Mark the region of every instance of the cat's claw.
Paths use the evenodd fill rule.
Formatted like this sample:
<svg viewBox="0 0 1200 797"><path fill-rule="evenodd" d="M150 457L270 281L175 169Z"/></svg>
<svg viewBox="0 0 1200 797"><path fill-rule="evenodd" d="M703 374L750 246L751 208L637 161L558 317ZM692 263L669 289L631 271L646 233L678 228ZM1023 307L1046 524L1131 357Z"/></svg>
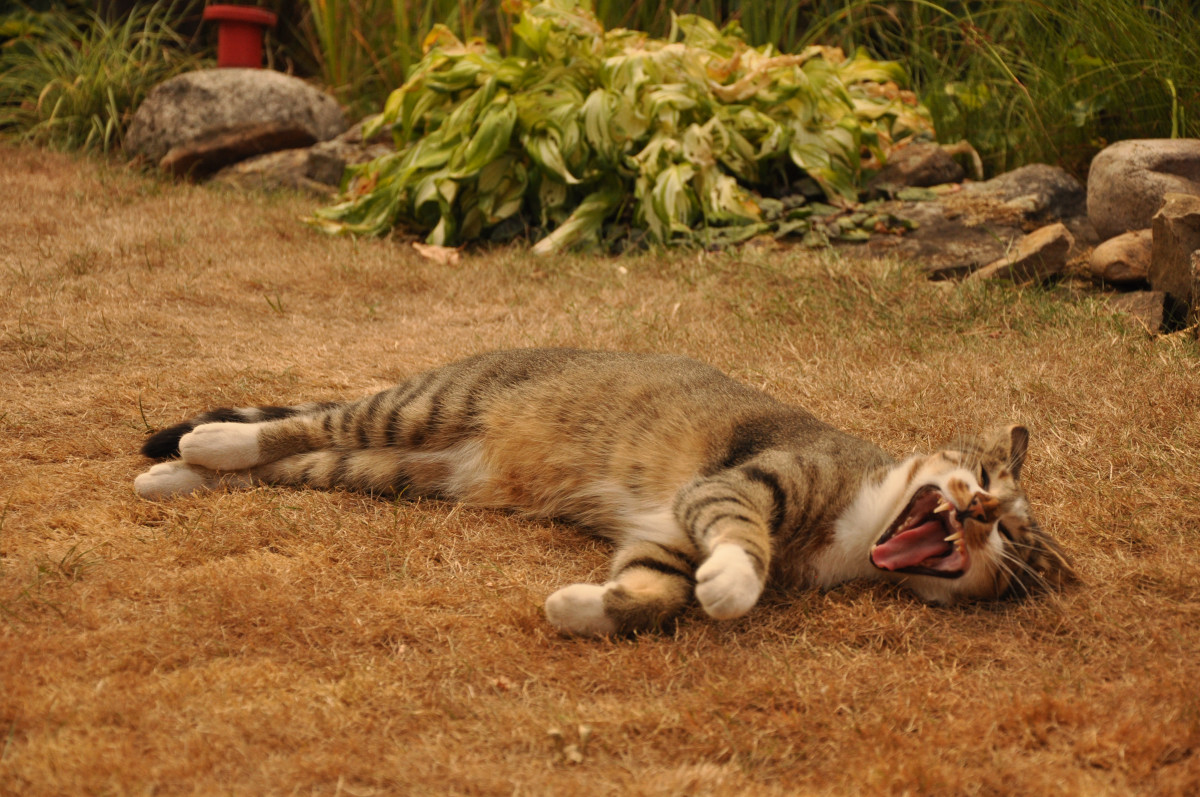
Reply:
<svg viewBox="0 0 1200 797"><path fill-rule="evenodd" d="M260 450L258 442L258 424L227 422L216 422L200 425L182 437L179 442L180 455L184 462L218 471L233 471L246 469L260 464Z"/></svg>
<svg viewBox="0 0 1200 797"><path fill-rule="evenodd" d="M580 636L599 636L612 633L616 630L616 624L605 614L603 598L608 585L574 584L558 590L549 596L545 603L545 610L548 621L561 631Z"/></svg>
<svg viewBox="0 0 1200 797"><path fill-rule="evenodd" d="M708 615L718 620L731 619L742 616L754 606L763 591L763 582L757 573L749 556L741 547L730 543L724 543L716 546L712 553L696 573L696 582L695 594L702 607Z"/></svg>

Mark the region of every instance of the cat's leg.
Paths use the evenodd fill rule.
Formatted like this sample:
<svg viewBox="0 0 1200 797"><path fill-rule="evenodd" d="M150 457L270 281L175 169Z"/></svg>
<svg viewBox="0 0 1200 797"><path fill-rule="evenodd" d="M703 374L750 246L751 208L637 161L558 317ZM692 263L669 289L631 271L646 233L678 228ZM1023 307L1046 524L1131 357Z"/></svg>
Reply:
<svg viewBox="0 0 1200 797"><path fill-rule="evenodd" d="M135 478L134 489L139 496L148 500L160 500L212 489L245 487L252 484L252 480L247 473L222 473L176 460L156 464Z"/></svg>
<svg viewBox="0 0 1200 797"><path fill-rule="evenodd" d="M263 458L259 438L260 428L270 423L213 422L200 425L182 436L179 442L179 450L182 460L188 464L217 471L240 471L260 464Z"/></svg>
<svg viewBox="0 0 1200 797"><path fill-rule="evenodd" d="M375 449L342 452L326 450L293 455L257 466L236 470L217 470L179 460L156 464L135 479L134 486L139 496L153 501L207 490L244 488L256 485L300 486L327 489L338 487L390 495L408 492L414 483L418 486L412 493L431 494L445 481L448 470L444 467L438 470L441 480L431 478L435 467L411 467L397 452Z"/></svg>
<svg viewBox="0 0 1200 797"><path fill-rule="evenodd" d="M179 456L187 463L218 471L233 471L249 469L295 455L329 449L346 450L381 448L411 452L436 452L453 446L472 430L473 417L463 412L473 404L468 388L475 383L457 384L455 368L443 368L414 377L394 387L351 403L310 405L313 411L251 420L252 416L226 418L224 414L253 413L253 409L220 411L219 420L197 424L178 439Z"/></svg>
<svg viewBox="0 0 1200 797"><path fill-rule="evenodd" d="M756 604L764 588L770 567L771 545L770 533L782 513L779 478L757 466L723 472L715 477L695 481L680 492L676 505L676 515L682 525L690 534L701 554L702 562L696 573L695 595L704 610L715 619L730 619L742 616Z"/></svg>
<svg viewBox="0 0 1200 797"><path fill-rule="evenodd" d="M690 603L694 581L694 563L689 553L648 540L634 540L623 544L614 557L611 580L604 584L576 584L560 589L548 598L545 605L547 619L559 630L576 635L593 636L615 633L629 633L659 629L677 616Z"/></svg>

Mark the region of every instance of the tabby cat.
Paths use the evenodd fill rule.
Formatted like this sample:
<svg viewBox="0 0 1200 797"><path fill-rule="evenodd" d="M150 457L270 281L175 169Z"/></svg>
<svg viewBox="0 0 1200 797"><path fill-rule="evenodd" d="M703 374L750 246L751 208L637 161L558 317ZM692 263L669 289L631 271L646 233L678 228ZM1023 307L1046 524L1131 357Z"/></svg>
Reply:
<svg viewBox="0 0 1200 797"><path fill-rule="evenodd" d="M530 349L487 353L419 374L386 391L354 402L214 410L152 435L141 451L151 459L180 458L153 466L134 481L137 493L150 500L208 489L280 484L361 490L383 495L428 496L576 522L614 541L615 554L607 583L567 585L546 599L546 617L560 630L585 636L658 629L684 611L694 595L706 614L718 619L739 618L755 605L769 579L781 588L826 587L860 577L901 582L926 600L995 599L1062 584L1072 571L1058 545L1038 528L1018 480L1029 440L1025 427L1013 426L958 443L936 453L896 462L879 449L688 357L558 349Z"/></svg>

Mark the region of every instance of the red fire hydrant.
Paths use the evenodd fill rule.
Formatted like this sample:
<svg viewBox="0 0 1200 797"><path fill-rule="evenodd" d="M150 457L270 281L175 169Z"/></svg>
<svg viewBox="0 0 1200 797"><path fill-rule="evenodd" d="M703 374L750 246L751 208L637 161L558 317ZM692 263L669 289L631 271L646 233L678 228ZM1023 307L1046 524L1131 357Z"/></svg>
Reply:
<svg viewBox="0 0 1200 797"><path fill-rule="evenodd" d="M212 20L218 22L218 67L240 67L261 68L263 57L263 42L265 29L276 25L278 17L275 13L254 7L229 5L210 5L205 8L202 16L203 20Z"/></svg>

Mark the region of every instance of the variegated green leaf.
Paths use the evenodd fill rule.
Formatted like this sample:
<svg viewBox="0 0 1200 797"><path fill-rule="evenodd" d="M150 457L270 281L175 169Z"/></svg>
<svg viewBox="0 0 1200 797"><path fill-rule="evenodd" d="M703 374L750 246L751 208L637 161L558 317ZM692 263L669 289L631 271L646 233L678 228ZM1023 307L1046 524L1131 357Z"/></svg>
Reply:
<svg viewBox="0 0 1200 797"><path fill-rule="evenodd" d="M328 231L379 234L399 223L428 235L429 242L450 245L487 234L490 227L523 213L526 226L551 230L535 251L544 252L601 240L600 228L609 221L644 226L652 241L724 245L783 225L808 230L804 217L774 208L766 219L751 189L778 176L805 184L804 173L840 204L855 198L866 168L884 163L891 147L911 136L932 133L928 113L903 89L904 73L896 64L874 62L861 52L848 59L836 48L811 46L794 55L746 45L736 25L721 30L697 16L676 17L666 41L628 30L604 31L584 0L515 0L506 7L519 16L512 28L525 50L508 56L478 40L460 41L447 27L436 26L425 43L425 55L365 129L368 134L391 127L398 152L349 171L338 203L315 214L313 224Z"/></svg>

